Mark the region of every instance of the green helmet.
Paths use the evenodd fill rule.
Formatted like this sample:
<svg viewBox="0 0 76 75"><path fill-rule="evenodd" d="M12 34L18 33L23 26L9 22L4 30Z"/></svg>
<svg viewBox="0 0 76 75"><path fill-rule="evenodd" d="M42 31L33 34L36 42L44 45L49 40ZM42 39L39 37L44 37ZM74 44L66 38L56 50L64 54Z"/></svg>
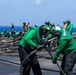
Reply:
<svg viewBox="0 0 76 75"><path fill-rule="evenodd" d="M59 26L55 26L55 27L54 31L57 32L61 33L59 32L61 32L61 27Z"/></svg>
<svg viewBox="0 0 76 75"><path fill-rule="evenodd" d="M50 29L50 33L55 36L59 36L62 30L63 29L59 26L55 26Z"/></svg>

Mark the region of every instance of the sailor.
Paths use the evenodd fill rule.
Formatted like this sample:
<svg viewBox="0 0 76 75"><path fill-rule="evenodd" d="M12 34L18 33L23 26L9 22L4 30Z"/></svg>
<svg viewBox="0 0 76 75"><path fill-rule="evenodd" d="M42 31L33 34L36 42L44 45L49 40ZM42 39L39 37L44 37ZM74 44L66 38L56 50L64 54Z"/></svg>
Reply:
<svg viewBox="0 0 76 75"><path fill-rule="evenodd" d="M42 49L42 34L43 36L46 32L44 29L45 26L41 26L39 27L32 27L26 32L21 40L20 39L18 50L21 63L23 62L23 61L29 54L31 52L35 49L40 50ZM23 66L23 75L29 75L30 73L31 68L32 68L34 75L42 75L42 74L38 60L36 54L35 53L29 57L25 62Z"/></svg>
<svg viewBox="0 0 76 75"><path fill-rule="evenodd" d="M63 59L62 60L61 67L66 74L67 75L73 75L72 71L73 73L73 68L75 64L76 58L76 42L72 36L67 30L60 28L60 26L55 26L52 28L51 29L52 36L53 35L57 37L58 37L58 46L55 53L53 58L52 61L55 65L57 61L57 57L58 58L60 54L63 54ZM60 71L60 75L63 75L62 71L61 73ZM52 33L52 31L53 31L53 32Z"/></svg>
<svg viewBox="0 0 76 75"><path fill-rule="evenodd" d="M69 32L71 35L73 30L73 25L70 20L66 20L68 21L63 21L64 26L62 27Z"/></svg>
<svg viewBox="0 0 76 75"><path fill-rule="evenodd" d="M2 35L4 37L10 37L10 34L5 28L4 31Z"/></svg>
<svg viewBox="0 0 76 75"><path fill-rule="evenodd" d="M12 37L13 38L15 38L19 35L15 32L17 31L14 31Z"/></svg>
<svg viewBox="0 0 76 75"><path fill-rule="evenodd" d="M11 29L11 37L14 33L14 24L12 22L11 26L12 24Z"/></svg>
<svg viewBox="0 0 76 75"><path fill-rule="evenodd" d="M29 23L24 22L23 25L23 31L26 32L28 31L28 27L30 23L28 22Z"/></svg>

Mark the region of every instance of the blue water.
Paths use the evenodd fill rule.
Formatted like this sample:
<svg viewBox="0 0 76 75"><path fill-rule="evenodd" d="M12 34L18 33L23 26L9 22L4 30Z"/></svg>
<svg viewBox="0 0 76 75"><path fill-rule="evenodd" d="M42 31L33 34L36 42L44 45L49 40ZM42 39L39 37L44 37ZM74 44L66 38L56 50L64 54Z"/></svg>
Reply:
<svg viewBox="0 0 76 75"><path fill-rule="evenodd" d="M3 32L5 29L9 31L10 33L11 31L11 26L0 26L0 32ZM22 31L23 30L23 26L14 26L14 30L17 32Z"/></svg>
<svg viewBox="0 0 76 75"><path fill-rule="evenodd" d="M3 32L4 30L5 29L9 31L10 33L11 29L11 26L0 26L0 32ZM23 30L23 26L15 26L14 29L16 32L22 31ZM73 32L76 32L76 27L74 27L73 30Z"/></svg>
<svg viewBox="0 0 76 75"><path fill-rule="evenodd" d="M74 27L73 30L73 32L76 32L76 27Z"/></svg>

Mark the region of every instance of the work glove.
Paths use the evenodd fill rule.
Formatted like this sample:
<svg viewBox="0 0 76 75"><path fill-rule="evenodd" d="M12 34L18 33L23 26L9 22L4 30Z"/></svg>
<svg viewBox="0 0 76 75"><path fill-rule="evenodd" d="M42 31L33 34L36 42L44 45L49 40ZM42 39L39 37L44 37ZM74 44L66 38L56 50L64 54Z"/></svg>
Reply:
<svg viewBox="0 0 76 75"><path fill-rule="evenodd" d="M48 40L49 39L45 38L42 40L44 45L48 45Z"/></svg>
<svg viewBox="0 0 76 75"><path fill-rule="evenodd" d="M37 45L36 48L38 50L40 50L44 47L41 45Z"/></svg>
<svg viewBox="0 0 76 75"><path fill-rule="evenodd" d="M52 61L52 63L55 64L57 63L57 58L56 60L53 56Z"/></svg>

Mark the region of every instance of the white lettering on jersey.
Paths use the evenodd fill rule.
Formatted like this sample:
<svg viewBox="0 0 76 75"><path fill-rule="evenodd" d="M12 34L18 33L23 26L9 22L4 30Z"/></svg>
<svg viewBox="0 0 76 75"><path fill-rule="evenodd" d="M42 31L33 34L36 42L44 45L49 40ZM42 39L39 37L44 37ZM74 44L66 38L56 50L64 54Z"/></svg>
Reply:
<svg viewBox="0 0 76 75"><path fill-rule="evenodd" d="M66 36L66 32L65 29L63 35Z"/></svg>

